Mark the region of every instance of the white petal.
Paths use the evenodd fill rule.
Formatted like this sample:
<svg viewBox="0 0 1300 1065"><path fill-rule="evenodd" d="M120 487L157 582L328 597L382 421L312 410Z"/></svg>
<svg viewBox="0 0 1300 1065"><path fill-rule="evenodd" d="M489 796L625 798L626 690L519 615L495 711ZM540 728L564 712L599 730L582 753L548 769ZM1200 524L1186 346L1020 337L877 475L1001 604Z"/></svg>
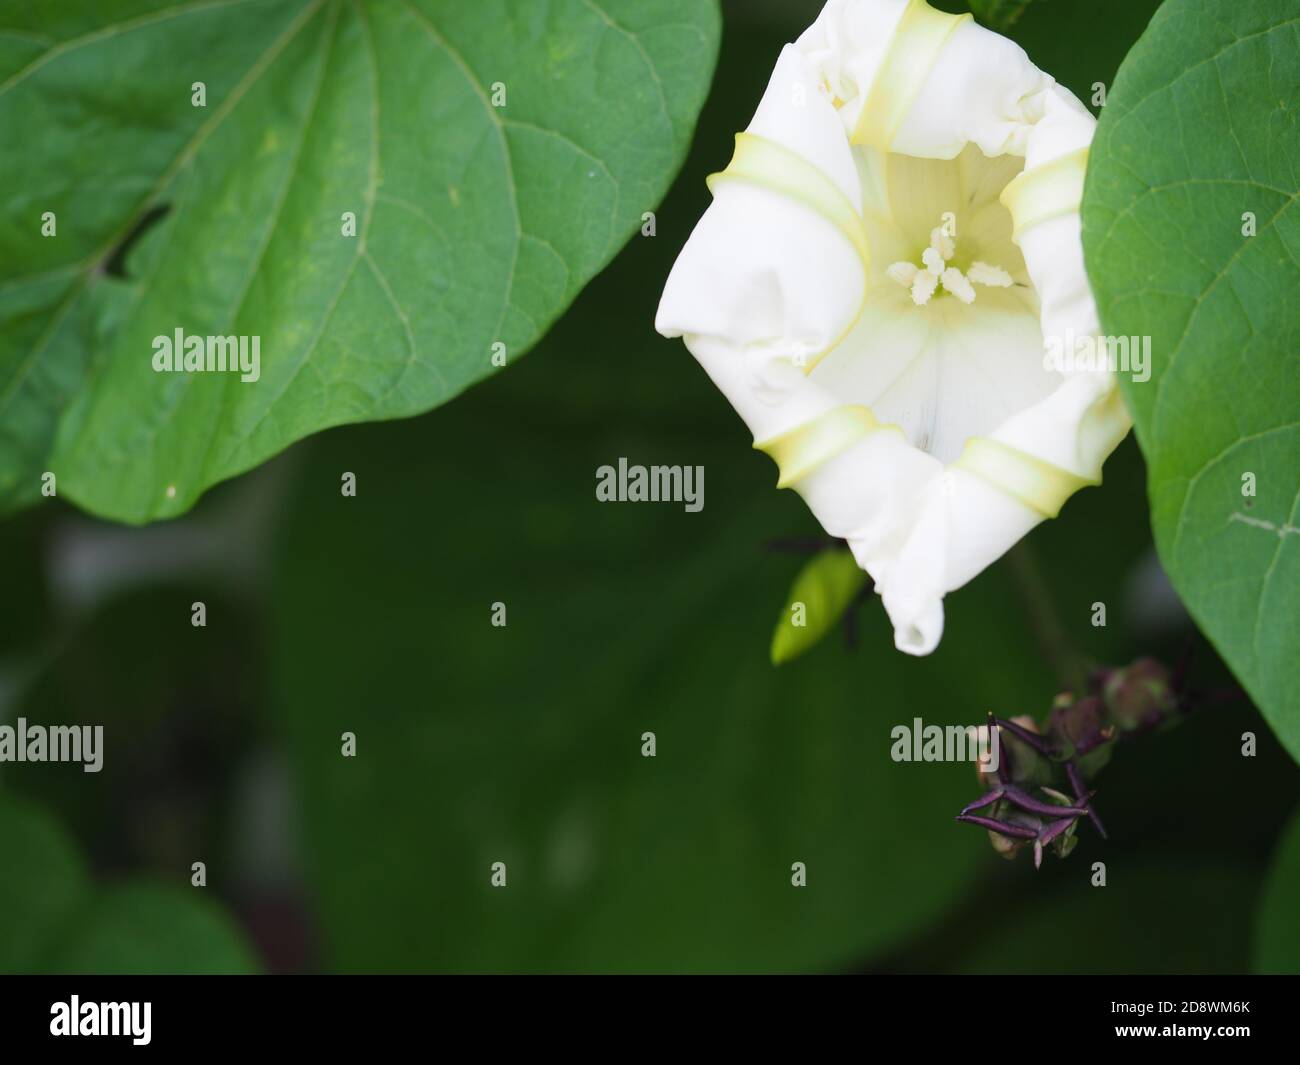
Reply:
<svg viewBox="0 0 1300 1065"><path fill-rule="evenodd" d="M1022 290L985 290L970 308L947 300L936 300L922 311L911 305L907 292L892 285L871 292L864 314L842 344L815 368L811 376L839 401L868 406L881 422L900 425L911 442L946 462L957 459L968 437L988 435L1013 414L1048 397L1061 384L1061 375L1045 368L1032 297Z"/></svg>
<svg viewBox="0 0 1300 1065"><path fill-rule="evenodd" d="M1131 428L1131 421L1112 375L1108 373L1083 373L1068 378L1044 400L1014 415L992 432L990 437L1090 481L1100 481L1102 464Z"/></svg>
<svg viewBox="0 0 1300 1065"><path fill-rule="evenodd" d="M799 38L795 45L805 54L836 97L843 101L857 101L870 86L897 24L907 5L907 0L879 0L866 4L853 0L828 0L817 19Z"/></svg>
<svg viewBox="0 0 1300 1065"><path fill-rule="evenodd" d="M742 346L761 344L771 357L795 360L824 353L858 316L866 283L861 258L836 226L805 204L765 187L741 182L720 182L714 186L714 201L696 227L669 275L656 318L656 329L667 337L697 334L725 338ZM806 59L791 45L784 49L750 129L798 153L841 189L856 207L862 203L852 157L833 107L814 82Z"/></svg>
<svg viewBox="0 0 1300 1065"><path fill-rule="evenodd" d="M684 339L689 349L744 421L756 442L777 437L824 414L842 404L812 377L785 361L771 359L762 347L742 346L720 337L688 334Z"/></svg>
<svg viewBox="0 0 1300 1065"><path fill-rule="evenodd" d="M905 544L877 580L877 587L895 630L896 648L915 655L929 654L936 646L943 631L942 596L968 582L1043 520L1041 515L962 470L950 470L928 483Z"/></svg>
<svg viewBox="0 0 1300 1065"><path fill-rule="evenodd" d="M828 534L847 540L860 566L874 576L887 570L905 541L912 521L899 518L916 512L928 484L942 477L942 463L909 445L899 432L887 429L868 436L809 475L795 487Z"/></svg>
<svg viewBox="0 0 1300 1065"><path fill-rule="evenodd" d="M1084 267L1080 215L1075 210L1024 229L1016 239L1024 258L1029 276L1040 299L1043 334L1045 338L1095 335L1101 329ZM1087 147L1095 129L1095 120L1068 91L1057 85L1041 97L1043 118L1033 126L1027 139L1026 171L1042 167Z"/></svg>
<svg viewBox="0 0 1300 1065"><path fill-rule="evenodd" d="M1068 214L1041 223L1022 233L1018 241L1032 282L1041 304L1041 325L1044 338L1057 338L1064 343L1073 337L1096 335L1100 332L1100 324L1085 270L1081 240L1081 220L1078 214Z"/></svg>
<svg viewBox="0 0 1300 1065"><path fill-rule="evenodd" d="M666 284L656 319L656 329L666 336L700 334L728 338L741 345L762 344L790 357L823 351L857 315L863 296L863 268L854 250L830 223L809 209L767 189L724 182L676 262Z"/></svg>
<svg viewBox="0 0 1300 1065"><path fill-rule="evenodd" d="M966 19L950 35L917 92L890 146L893 151L923 158L952 159L969 143L976 143L987 157L1010 152L1024 156L1029 126L1039 117L1034 99L1054 86L1053 79L1036 68L1019 45ZM831 0L797 43L823 80L843 103L838 113L847 133L855 131L870 90L894 40L894 33L908 5L905 0Z"/></svg>

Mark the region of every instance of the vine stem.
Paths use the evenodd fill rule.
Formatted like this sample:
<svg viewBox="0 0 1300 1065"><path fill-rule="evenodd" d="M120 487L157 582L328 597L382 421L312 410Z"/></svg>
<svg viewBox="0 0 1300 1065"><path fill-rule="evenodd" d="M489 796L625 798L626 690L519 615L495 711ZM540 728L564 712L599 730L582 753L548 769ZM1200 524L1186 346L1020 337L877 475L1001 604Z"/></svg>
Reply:
<svg viewBox="0 0 1300 1065"><path fill-rule="evenodd" d="M1026 540L1020 540L1006 556L1019 599L1029 618L1042 652L1064 690L1080 695L1085 693L1089 664L1069 639L1052 594L1045 581L1035 553Z"/></svg>

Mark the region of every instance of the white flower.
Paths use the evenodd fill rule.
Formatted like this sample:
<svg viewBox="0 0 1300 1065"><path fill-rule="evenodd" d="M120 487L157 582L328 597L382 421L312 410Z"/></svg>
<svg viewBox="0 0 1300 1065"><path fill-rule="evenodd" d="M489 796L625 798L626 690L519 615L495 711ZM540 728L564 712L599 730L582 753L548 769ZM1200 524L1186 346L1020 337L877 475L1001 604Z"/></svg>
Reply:
<svg viewBox="0 0 1300 1065"><path fill-rule="evenodd" d="M1131 427L1111 372L1061 367L1043 356L1051 338L1096 336L1100 327L1082 263L1079 204L1094 120L1078 100L1033 65L1018 46L961 16L942 15L918 0L829 0L816 22L781 53L760 106L726 170L709 179L714 199L682 252L667 282L655 325L662 334L681 337L780 468L780 485L797 489L829 534L845 538L882 595L901 651L929 654L943 633L943 595L969 581L1084 485L1100 483L1102 463Z"/></svg>

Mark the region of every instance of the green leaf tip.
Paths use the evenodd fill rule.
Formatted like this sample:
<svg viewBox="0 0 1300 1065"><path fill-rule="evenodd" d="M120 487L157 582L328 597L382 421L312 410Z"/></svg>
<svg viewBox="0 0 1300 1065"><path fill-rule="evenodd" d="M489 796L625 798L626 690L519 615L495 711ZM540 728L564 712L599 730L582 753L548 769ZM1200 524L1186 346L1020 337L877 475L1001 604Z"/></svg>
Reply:
<svg viewBox="0 0 1300 1065"><path fill-rule="evenodd" d="M785 607L775 627L770 650L772 665L780 665L802 654L814 645L833 628L853 602L867 581L867 574L860 569L849 551L838 548L823 551L807 562L794 581Z"/></svg>

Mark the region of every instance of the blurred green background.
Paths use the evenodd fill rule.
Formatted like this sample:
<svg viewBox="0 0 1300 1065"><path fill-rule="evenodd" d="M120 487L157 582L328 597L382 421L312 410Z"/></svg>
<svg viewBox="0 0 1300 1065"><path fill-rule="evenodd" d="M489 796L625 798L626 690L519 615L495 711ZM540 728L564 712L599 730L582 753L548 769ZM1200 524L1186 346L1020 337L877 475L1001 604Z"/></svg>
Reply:
<svg viewBox="0 0 1300 1065"><path fill-rule="evenodd" d="M778 671L766 659L773 626L801 559L764 550L765 540L820 532L796 496L774 490L775 471L681 344L653 334L653 316L668 267L708 201L703 176L726 165L733 132L747 125L779 49L817 15L818 2L739 0L728 4L719 70L686 168L657 215L657 237L636 237L531 355L447 407L415 420L334 430L300 444L260 471L217 489L183 520L138 531L102 524L56 502L0 524L0 720L105 725L106 768L95 776L66 765L0 765L0 911L24 918L0 936L0 970L1232 972L1299 965L1258 922L1257 905L1294 923L1293 895L1265 882L1285 825L1300 796L1300 775L1248 702L1206 709L1174 731L1121 749L1098 783L1109 842L1082 825L1080 846L1065 862L1000 861L980 831L952 820L978 788L970 765L893 763L889 730L918 716L940 725L1047 711L1056 686L1003 563L948 599L945 641L925 660L899 655L877 600L862 607L856 651L833 638ZM1148 528L1142 459L1130 438L1107 464L1105 487L1085 492L1029 539L1070 635L1085 654L1118 665L1146 652L1173 661L1193 637L1192 687L1222 687L1231 677L1187 620L1157 566ZM1108 82L1157 5L1146 0L1034 2L1013 31L1035 61L1087 100L1094 82ZM628 462L703 465L705 509L598 503L595 470L624 456ZM807 888L791 887L791 863L807 864ZM207 863L207 887L189 886L194 861ZM207 604L207 627L190 626L192 602ZM507 887L490 886L491 864L507 864ZM356 473L357 497L340 496L342 473ZM1257 757L1240 755L1245 731L1258 735ZM342 733L356 734L356 758L340 756ZM1089 622L1096 601L1109 606L1105 629ZM657 756L642 758L642 733L655 732ZM1096 861L1106 863L1106 887L1091 886ZM507 626L490 624L496 602L506 604Z"/></svg>

